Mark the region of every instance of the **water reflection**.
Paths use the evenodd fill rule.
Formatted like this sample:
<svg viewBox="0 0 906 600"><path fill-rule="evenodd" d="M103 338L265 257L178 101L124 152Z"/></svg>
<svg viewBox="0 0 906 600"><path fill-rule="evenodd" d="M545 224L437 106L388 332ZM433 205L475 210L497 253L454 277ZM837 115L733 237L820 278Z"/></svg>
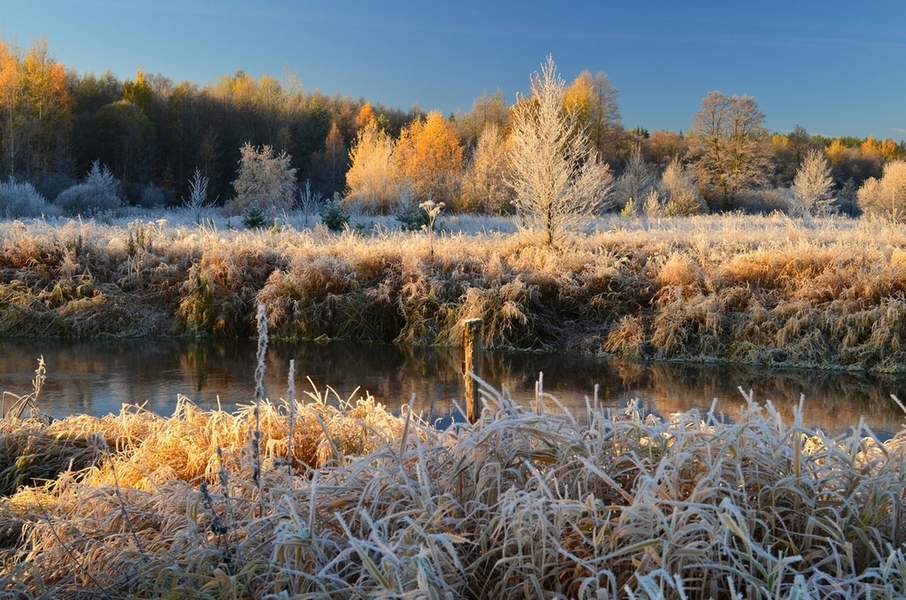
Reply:
<svg viewBox="0 0 906 600"><path fill-rule="evenodd" d="M521 404L532 405L538 373L543 373L544 390L581 415L597 384L601 406L620 411L634 398L648 412L664 416L694 408L706 410L713 404L731 419L745 404L740 388L753 391L759 403L770 399L784 417L791 420L793 409L803 395L805 423L836 434L863 420L882 437L890 436L904 425L904 414L890 398L891 393L906 400L906 380L881 378L859 374L807 371L776 372L738 367L632 363L568 355L484 353L483 378L496 387L505 386ZM202 407L231 409L254 399L255 346L253 342L194 343L174 340L144 340L88 342L0 340L0 391L28 394L39 355L44 357L48 375L40 400L42 411L56 417L79 413L99 415L118 412L123 404L137 404L163 415L171 414L180 393ZM413 399L416 411L443 422L459 417L453 405L462 398L459 349L434 349L343 343L271 344L267 354L265 388L267 396L274 399L286 397L289 359L296 360L296 396L302 400L306 391L333 389L343 398L367 392L394 411ZM12 398L4 398L4 411Z"/></svg>

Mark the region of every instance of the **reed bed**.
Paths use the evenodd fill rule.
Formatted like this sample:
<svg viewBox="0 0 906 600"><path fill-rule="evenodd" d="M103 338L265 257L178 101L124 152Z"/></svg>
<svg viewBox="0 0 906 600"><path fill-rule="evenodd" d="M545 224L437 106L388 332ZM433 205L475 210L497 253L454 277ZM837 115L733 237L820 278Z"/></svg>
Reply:
<svg viewBox="0 0 906 600"><path fill-rule="evenodd" d="M407 412L394 417L368 397L344 400L313 390L300 401L265 401L233 412L201 411L185 398L171 417L161 417L132 406L103 418L80 416L53 422L9 418L2 422L4 494L0 507L0 586L8 598L510 598L890 598L906 596L905 507L906 430L881 443L863 424L834 439L803 426L800 411L786 421L768 404L760 407L750 393L732 422L697 410L657 419L631 404L623 412L608 415L588 399L586 415L570 414L540 388L534 407L517 406L506 392L482 386L483 412L477 424L455 423L442 430ZM27 471L27 465L45 465L41 473Z"/></svg>
<svg viewBox="0 0 906 600"><path fill-rule="evenodd" d="M257 304L265 303L271 336L290 339L349 339L424 345L457 345L461 320L481 316L485 347L554 351L565 348L591 353L669 360L696 360L902 373L906 365L906 249L906 231L882 222L836 218L796 220L783 216L714 215L705 217L646 220L611 217L590 222L588 230L554 249L535 246L495 221L482 226L472 217L450 218L434 241L433 255L424 233L392 230L379 223L362 233L331 234L323 227L295 229L290 222L264 232L136 220L119 225L73 222L0 223L0 336L84 337L162 335L253 337Z"/></svg>

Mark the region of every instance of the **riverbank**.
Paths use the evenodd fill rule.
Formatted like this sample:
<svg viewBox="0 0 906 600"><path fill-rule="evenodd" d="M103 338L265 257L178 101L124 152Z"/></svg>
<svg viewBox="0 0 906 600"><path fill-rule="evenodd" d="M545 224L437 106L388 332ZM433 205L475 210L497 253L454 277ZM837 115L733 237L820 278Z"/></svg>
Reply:
<svg viewBox="0 0 906 600"><path fill-rule="evenodd" d="M884 223L849 219L796 220L783 216L722 215L652 221L613 217L590 224L590 230L557 251L536 246L488 220L446 218L446 232L434 237L432 258L428 235L374 226L337 235L290 220L268 230L246 231L149 219L113 224L38 221L0 223L0 336L76 338L154 336L253 337L256 305L265 304L272 337L379 341L421 345L457 345L460 341L459 323L466 318L483 317L485 346L532 350L561 350L660 360L723 361L757 365L863 370L884 373L906 373L906 273L906 231Z"/></svg>
<svg viewBox="0 0 906 600"><path fill-rule="evenodd" d="M324 396L312 393L301 402L264 401L233 412L201 411L185 400L169 419L131 406L105 418L81 416L48 423L35 419L5 418L0 428L0 581L8 596L27 599L76 597L129 598L435 597L439 598L618 597L683 599L792 597L891 598L906 595L906 557L902 551L906 456L906 431L882 444L863 429L833 439L750 402L732 424L694 410L663 419L643 415L632 407L616 416L593 410L587 423L559 411L552 399L539 412L521 409L504 395L485 389L486 408L479 422L437 429L412 416L393 417L367 397L333 408Z"/></svg>

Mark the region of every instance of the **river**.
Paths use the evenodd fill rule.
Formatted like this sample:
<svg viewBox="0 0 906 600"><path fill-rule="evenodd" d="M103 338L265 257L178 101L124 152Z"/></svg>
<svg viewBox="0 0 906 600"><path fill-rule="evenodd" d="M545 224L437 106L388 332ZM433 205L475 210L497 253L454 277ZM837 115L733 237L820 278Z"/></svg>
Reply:
<svg viewBox="0 0 906 600"><path fill-rule="evenodd" d="M633 399L646 412L665 417L689 409L711 409L730 419L747 404L740 390L751 391L760 404L770 401L788 422L802 399L804 424L837 436L862 420L881 438L889 437L904 427L904 413L890 395L906 400L906 380L861 374L803 370L778 371L723 365L701 365L628 362L561 353L554 355L486 351L482 365L483 379L498 389L505 387L519 403L534 407L536 383L541 373L544 391L553 395L579 417L584 414L596 388L601 409L621 412ZM44 358L47 377L37 402L41 412L57 418L83 413L99 416L119 413L123 404L137 405L169 417L181 394L203 408L231 408L254 401L256 348L253 341L199 342L142 339L80 342L53 340L0 340L0 389L4 413L19 395L30 393L39 356ZM420 348L348 343L271 343L267 351L264 384L266 397L276 400L287 397L289 360L294 358L296 399L309 400L307 392L324 394L330 388L332 401L369 394L394 412L412 401L414 410L440 425L463 418L455 408L462 399L461 350L453 348Z"/></svg>

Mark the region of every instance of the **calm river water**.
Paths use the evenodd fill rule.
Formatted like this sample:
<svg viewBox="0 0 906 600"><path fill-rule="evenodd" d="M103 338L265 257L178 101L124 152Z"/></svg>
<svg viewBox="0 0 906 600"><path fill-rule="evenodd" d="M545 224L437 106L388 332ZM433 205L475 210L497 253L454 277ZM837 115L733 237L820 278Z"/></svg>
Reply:
<svg viewBox="0 0 906 600"><path fill-rule="evenodd" d="M906 380L853 374L794 370L781 372L737 367L637 363L563 354L552 355L485 352L482 367L483 378L497 388L505 386L519 402L531 407L539 374L543 373L544 391L555 396L576 414L582 416L597 384L600 404L606 409L622 411L633 398L647 412L663 416L694 408L708 410L716 400L716 410L730 419L746 405L740 388L753 391L760 404L770 400L788 420L804 395L804 423L835 435L863 420L881 437L890 437L906 424L903 412L890 397L892 393L906 402ZM4 392L4 412L16 397L31 392L38 357L43 355L47 370L46 381L38 402L42 412L58 418L82 412L98 416L119 412L122 404L134 404L169 417L180 394L207 410L219 405L228 410L254 400L255 345L251 342L217 342L195 343L171 340L94 341L90 342L0 340L0 392ZM333 389L343 399L369 393L394 412L414 398L414 410L442 423L463 419L454 406L462 399L461 350L455 349L414 348L333 342L293 344L271 343L266 358L265 395L274 400L286 397L289 359L296 359L296 398L304 400L306 391Z"/></svg>

